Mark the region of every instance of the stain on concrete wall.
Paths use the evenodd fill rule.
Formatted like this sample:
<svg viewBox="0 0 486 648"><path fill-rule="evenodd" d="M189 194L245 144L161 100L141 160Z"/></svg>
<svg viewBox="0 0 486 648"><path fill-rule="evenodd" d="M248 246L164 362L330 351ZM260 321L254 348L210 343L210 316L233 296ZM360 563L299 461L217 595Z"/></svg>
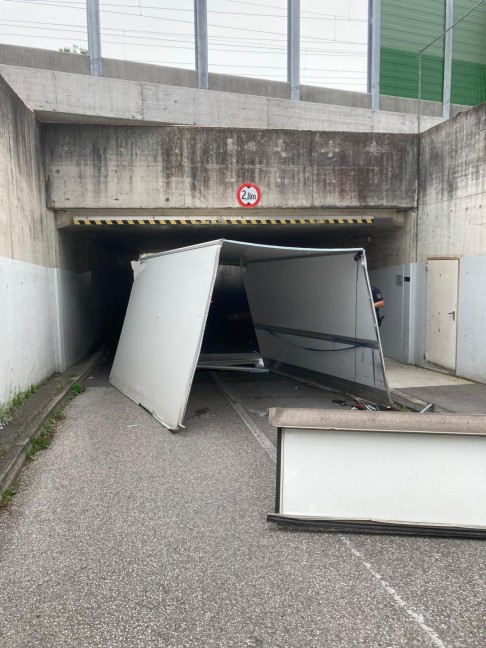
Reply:
<svg viewBox="0 0 486 648"><path fill-rule="evenodd" d="M416 201L416 135L353 133L296 132L277 130L216 129L70 125L43 126L47 180L49 188L48 204L53 209L86 208L237 208L236 189L243 182L256 182L262 190L261 206L268 208L311 207L412 208Z"/></svg>
<svg viewBox="0 0 486 648"><path fill-rule="evenodd" d="M53 214L47 211L44 190L41 144L38 125L33 115L0 77L0 108L1 112L0 147L0 220L2 224L0 231L0 255L6 257L49 267L54 264L55 250L55 226Z"/></svg>
<svg viewBox="0 0 486 648"><path fill-rule="evenodd" d="M111 297L121 283L112 274L123 261L101 242L75 240L67 234L58 235L53 214L46 206L43 159L40 128L33 114L0 78L0 291L1 316L0 337L0 403L8 400L14 393L42 380L54 372L67 368L85 354L104 328L109 324L114 312Z"/></svg>
<svg viewBox="0 0 486 648"><path fill-rule="evenodd" d="M420 167L419 224L418 257L419 261L431 256L454 256L486 254L486 167L485 163L486 145L486 104L482 104L429 131L422 136Z"/></svg>

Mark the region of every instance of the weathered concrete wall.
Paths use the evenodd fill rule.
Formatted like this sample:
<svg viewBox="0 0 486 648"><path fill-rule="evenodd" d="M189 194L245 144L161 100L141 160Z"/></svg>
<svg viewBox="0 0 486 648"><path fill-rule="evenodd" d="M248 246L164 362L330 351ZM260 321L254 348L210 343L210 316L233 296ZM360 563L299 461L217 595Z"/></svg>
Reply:
<svg viewBox="0 0 486 648"><path fill-rule="evenodd" d="M421 140L418 257L419 261L434 256L469 256L486 254L486 167L485 162L486 140L486 103L464 113L423 135Z"/></svg>
<svg viewBox="0 0 486 648"><path fill-rule="evenodd" d="M220 129L119 127L101 126L44 125L44 137L49 206L54 209L93 208L237 208L236 189L242 182L256 182L262 190L261 206L266 208L291 207L410 207L415 204L416 154L415 136L349 133L330 133Z"/></svg>
<svg viewBox="0 0 486 648"><path fill-rule="evenodd" d="M98 308L98 318L94 317L93 288L97 283L92 270L107 254L103 246L87 245L79 241L75 247L69 243L66 235L58 238L53 215L46 207L43 160L39 127L32 112L27 109L1 78L0 80L0 295L1 311L0 342L0 403L8 400L14 393L42 380L57 370L63 370L84 354L106 323L106 313Z"/></svg>
<svg viewBox="0 0 486 648"><path fill-rule="evenodd" d="M78 55L41 49L0 44L0 64L21 67L26 67L89 75L90 71L89 60L87 56ZM197 71L185 69L113 59L103 58L103 73L105 77L193 88L198 88ZM208 78L209 89L217 91L279 98L290 99L290 84L286 83L231 75L209 73ZM301 101L371 109L371 95L366 93L341 90L305 85L301 85ZM411 99L381 96L380 101L380 110L401 113L417 114L417 102ZM422 102L421 115L442 117L442 104L437 102ZM469 107L452 106L452 115Z"/></svg>
<svg viewBox="0 0 486 648"><path fill-rule="evenodd" d="M53 217L49 218L46 208L43 178L41 145L38 125L33 115L14 94L4 81L0 78L0 108L1 112L0 133L0 255L5 257L36 264L42 266L53 266L55 250L55 230Z"/></svg>
<svg viewBox="0 0 486 648"><path fill-rule="evenodd" d="M139 82L0 65L0 73L14 90L42 121L88 123L138 123L146 125L159 124L230 128L313 130L390 133L417 133L416 115L283 99ZM423 117L420 123L423 130L442 122L440 117Z"/></svg>
<svg viewBox="0 0 486 648"><path fill-rule="evenodd" d="M457 331L457 374L475 380L486 381L486 348L484 344L484 333L486 329L486 301L483 297L483 280L486 275L486 167L485 163L486 141L486 104L482 104L431 130L421 137L420 183L417 249L417 274L422 277L418 287L417 308L415 314L417 332L414 359L417 364L424 364L423 356L425 351L426 283L425 263L430 257L459 258L459 273Z"/></svg>
<svg viewBox="0 0 486 648"><path fill-rule="evenodd" d="M0 293L1 312L0 341L0 402L6 400L14 392L38 381L53 372L56 365L57 348L53 315L53 278L49 269L53 264L55 253L55 233L53 217L46 211L42 177L42 158L38 128L34 117L4 82L0 79Z"/></svg>

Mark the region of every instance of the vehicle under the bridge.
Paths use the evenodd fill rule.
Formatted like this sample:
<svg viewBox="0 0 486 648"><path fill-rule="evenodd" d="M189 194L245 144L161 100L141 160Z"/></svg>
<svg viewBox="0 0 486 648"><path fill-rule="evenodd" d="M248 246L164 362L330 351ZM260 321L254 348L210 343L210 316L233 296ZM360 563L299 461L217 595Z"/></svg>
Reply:
<svg viewBox="0 0 486 648"><path fill-rule="evenodd" d="M146 409L167 428L175 430L181 428L194 374L202 349L225 353L244 350L244 344L252 345L254 331L265 368L304 381L367 398L376 402L391 404L364 251L360 248L346 249L298 248L257 245L220 239L206 243L145 257L138 269L110 378L113 385ZM248 303L248 318L239 319L227 309L232 305L227 294L218 313L210 315L212 304L218 303L225 288L230 288L233 306ZM245 322L244 329L228 327L228 321ZM219 291L215 289L218 267L220 271Z"/></svg>

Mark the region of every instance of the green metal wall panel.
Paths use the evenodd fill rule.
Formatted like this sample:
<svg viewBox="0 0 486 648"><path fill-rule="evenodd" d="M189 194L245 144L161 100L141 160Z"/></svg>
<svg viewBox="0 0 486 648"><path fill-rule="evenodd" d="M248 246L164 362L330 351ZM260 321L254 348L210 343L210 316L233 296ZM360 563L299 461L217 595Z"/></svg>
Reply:
<svg viewBox="0 0 486 648"><path fill-rule="evenodd" d="M456 104L473 105L486 101L486 2L455 26L453 32L453 49L451 102ZM477 0L454 0L454 21L456 21L477 5Z"/></svg>
<svg viewBox="0 0 486 648"><path fill-rule="evenodd" d="M445 30L445 0L409 0L405 3L401 0L382 0L381 53L380 78L380 93L386 95L417 98L419 83L418 52ZM422 61L422 98L435 101L442 101L443 53L443 44L442 48L436 46Z"/></svg>
<svg viewBox="0 0 486 648"><path fill-rule="evenodd" d="M386 95L417 98L419 85L418 52L444 32L445 28L445 0L409 0L405 3L401 0L382 0L381 56L380 77L380 93ZM453 49L451 102L457 104L474 105L486 100L486 1L456 26L453 32ZM421 98L433 101L442 101L444 62L444 36L440 38L422 54L422 83ZM454 23L477 5L477 0L454 0Z"/></svg>

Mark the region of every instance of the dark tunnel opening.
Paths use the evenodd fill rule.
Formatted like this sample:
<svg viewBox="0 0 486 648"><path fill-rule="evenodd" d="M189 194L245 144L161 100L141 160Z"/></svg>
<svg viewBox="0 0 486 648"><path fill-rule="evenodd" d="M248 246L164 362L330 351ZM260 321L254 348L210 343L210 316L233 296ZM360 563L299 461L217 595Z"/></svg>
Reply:
<svg viewBox="0 0 486 648"><path fill-rule="evenodd" d="M223 265L219 267L213 292L201 349L201 353L249 353L254 352L259 353L258 343L250 311L249 303L243 281L242 273L240 267Z"/></svg>

